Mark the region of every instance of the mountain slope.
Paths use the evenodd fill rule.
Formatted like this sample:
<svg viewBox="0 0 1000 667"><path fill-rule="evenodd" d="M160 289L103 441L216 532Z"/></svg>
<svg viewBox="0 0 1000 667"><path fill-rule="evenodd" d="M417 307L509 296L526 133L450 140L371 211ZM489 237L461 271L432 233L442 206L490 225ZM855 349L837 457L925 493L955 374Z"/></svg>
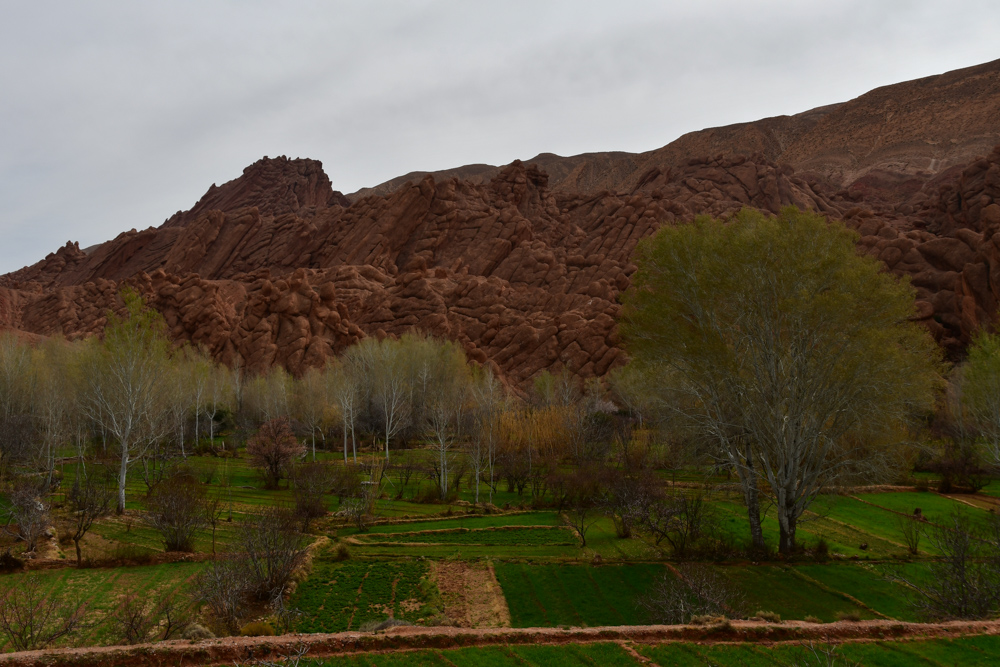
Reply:
<svg viewBox="0 0 1000 667"><path fill-rule="evenodd" d="M0 277L0 326L38 335L87 336L101 331L107 310L122 308L118 293L123 282L135 286L165 316L173 338L203 345L224 363L239 359L258 371L278 362L295 373L319 364L365 335L397 335L414 328L459 341L473 359L491 366L517 385L544 369L566 368L582 377L601 376L623 360L616 325L619 294L629 287L634 246L663 224L679 224L702 214L725 216L746 205L773 213L790 204L819 211L859 230L859 250L877 256L892 271L910 276L919 298L915 315L951 354L959 354L975 328L992 323L1000 298L1000 152L978 149L1000 138L1000 62L873 91L853 101L800 114L691 133L663 148L643 154L603 153L564 158L547 153L500 168L481 164L415 179L409 175L347 198L334 190L319 161L264 157L222 187L213 185L191 210L175 214L159 227L130 231L84 252L72 242L34 265Z"/></svg>

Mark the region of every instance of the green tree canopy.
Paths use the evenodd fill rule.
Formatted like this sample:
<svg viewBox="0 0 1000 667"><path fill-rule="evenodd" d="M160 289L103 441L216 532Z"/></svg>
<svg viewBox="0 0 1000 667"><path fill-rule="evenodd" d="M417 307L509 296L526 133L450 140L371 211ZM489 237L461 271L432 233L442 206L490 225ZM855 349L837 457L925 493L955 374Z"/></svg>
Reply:
<svg viewBox="0 0 1000 667"><path fill-rule="evenodd" d="M700 218L690 225L663 228L637 248L634 288L627 294L622 328L631 358L661 411L715 444L721 457L738 472L747 502L754 546L763 547L757 489L771 493L777 509L782 553L794 549L796 523L817 493L840 473L872 459L873 445L931 406L938 377L939 351L926 331L909 320L914 312L913 288L884 271L880 262L856 254L856 234L815 214L788 208L773 218L745 209L728 221Z"/></svg>
<svg viewBox="0 0 1000 667"><path fill-rule="evenodd" d="M981 332L973 341L968 350L968 358L966 364L960 370L961 401L985 447L988 459L992 464L1000 466L1000 335Z"/></svg>

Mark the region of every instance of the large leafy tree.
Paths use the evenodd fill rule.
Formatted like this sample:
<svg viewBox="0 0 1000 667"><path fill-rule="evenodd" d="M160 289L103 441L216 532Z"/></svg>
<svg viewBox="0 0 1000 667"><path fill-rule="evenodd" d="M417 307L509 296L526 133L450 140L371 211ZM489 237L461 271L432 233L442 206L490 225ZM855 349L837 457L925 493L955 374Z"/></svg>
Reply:
<svg viewBox="0 0 1000 667"><path fill-rule="evenodd" d="M687 226L665 227L638 247L633 290L628 294L622 327L631 357L661 411L714 444L718 453L739 475L748 509L753 546L763 548L759 493L771 493L780 527L780 552L795 549L796 524L815 496L843 472L870 470L894 435L916 414L931 407L938 377L938 350L925 330L913 323L914 295L909 285L884 271L879 262L856 254L856 235L838 223L828 223L823 217L789 207L774 218L746 209L727 221L702 218Z"/></svg>

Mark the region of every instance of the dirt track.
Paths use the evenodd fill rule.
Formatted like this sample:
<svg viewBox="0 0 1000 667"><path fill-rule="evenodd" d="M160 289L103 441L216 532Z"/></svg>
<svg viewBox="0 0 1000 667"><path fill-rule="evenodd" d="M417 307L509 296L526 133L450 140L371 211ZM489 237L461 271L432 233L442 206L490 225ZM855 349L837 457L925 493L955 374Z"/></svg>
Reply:
<svg viewBox="0 0 1000 667"><path fill-rule="evenodd" d="M131 646L78 648L2 654L0 660L1 667L51 667L61 665L81 667L204 665L231 664L262 657L285 655L307 645L309 657L366 652L424 649L441 649L498 644L552 644L606 641L646 643L685 641L704 643L752 642L759 643L814 641L828 642L867 641L884 639L954 637L966 635L1000 634L1000 621L923 624L888 621L843 622L824 624L789 622L775 624L749 621L733 621L727 626L625 626L565 629L549 628L504 628L477 630L443 627L400 627L376 634L356 633L287 635L279 637L227 638L198 641L181 640Z"/></svg>

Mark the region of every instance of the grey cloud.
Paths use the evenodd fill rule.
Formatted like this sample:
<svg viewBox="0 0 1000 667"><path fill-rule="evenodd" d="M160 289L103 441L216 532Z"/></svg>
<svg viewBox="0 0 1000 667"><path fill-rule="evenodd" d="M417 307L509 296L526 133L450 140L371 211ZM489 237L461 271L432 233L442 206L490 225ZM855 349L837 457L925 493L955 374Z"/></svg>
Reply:
<svg viewBox="0 0 1000 667"><path fill-rule="evenodd" d="M0 2L0 210L0 272L32 263L71 238L89 246L131 228L158 224L177 209L189 207L212 182L227 181L264 154L321 158L336 187L349 192L416 169L438 169L473 162L503 163L547 151L569 154L595 150L651 150L690 130L801 110L851 98L874 87L992 60L1000 19L988 2L801 3L789 1L668 3L658 2L307 2Z"/></svg>

